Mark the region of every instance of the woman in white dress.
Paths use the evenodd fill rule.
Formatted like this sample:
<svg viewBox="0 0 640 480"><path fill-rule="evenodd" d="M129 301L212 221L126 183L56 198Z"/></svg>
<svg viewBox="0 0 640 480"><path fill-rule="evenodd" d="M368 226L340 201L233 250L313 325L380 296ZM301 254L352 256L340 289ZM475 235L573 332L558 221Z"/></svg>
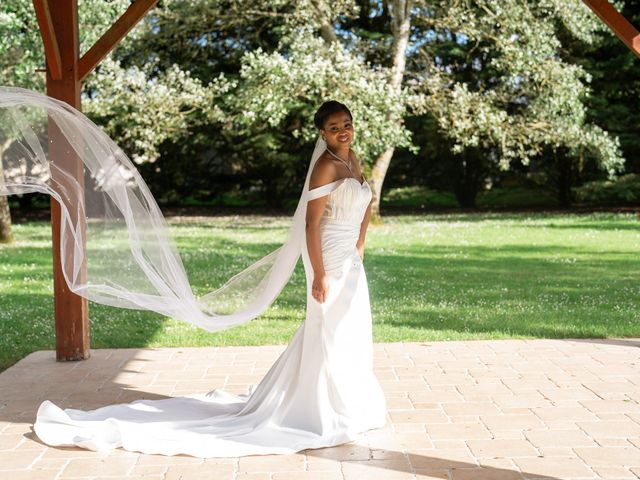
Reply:
<svg viewBox="0 0 640 480"><path fill-rule="evenodd" d="M327 147L312 167L307 196L305 239L302 245L302 255L307 283L306 319L296 331L287 347L257 386L246 395L235 395L216 388L208 393L157 400L140 400L127 404L110 405L90 411L60 408L49 401L44 401L38 410L34 430L42 441L50 445L73 445L94 450L104 450L118 447L144 453L170 455L185 454L200 457L233 457L256 454L293 453L305 449L332 446L354 440L362 432L386 425L386 405L384 396L373 370L372 322L366 274L362 262L372 194L350 145L354 137L353 119L347 107L339 102L324 102L315 115L314 122L322 136L317 145Z"/></svg>

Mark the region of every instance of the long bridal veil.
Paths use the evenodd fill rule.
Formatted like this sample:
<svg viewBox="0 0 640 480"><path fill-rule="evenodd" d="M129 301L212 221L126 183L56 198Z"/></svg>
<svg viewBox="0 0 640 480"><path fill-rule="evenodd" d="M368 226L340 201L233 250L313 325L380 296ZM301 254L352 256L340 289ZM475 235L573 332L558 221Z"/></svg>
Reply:
<svg viewBox="0 0 640 480"><path fill-rule="evenodd" d="M271 305L289 279L297 263L305 236L305 221L310 176L316 161L326 148L325 142L318 137L306 176L305 183L284 244L235 275L219 288L198 298L194 294L167 224L150 190L129 158L103 131L83 114L65 103L34 91L15 87L0 87L0 142L1 148L0 195L40 192L52 196L61 206L60 255L64 277L70 290L95 302L118 307L149 310L194 324L206 330L216 331L244 323L261 314ZM49 139L49 132L58 132Z"/></svg>

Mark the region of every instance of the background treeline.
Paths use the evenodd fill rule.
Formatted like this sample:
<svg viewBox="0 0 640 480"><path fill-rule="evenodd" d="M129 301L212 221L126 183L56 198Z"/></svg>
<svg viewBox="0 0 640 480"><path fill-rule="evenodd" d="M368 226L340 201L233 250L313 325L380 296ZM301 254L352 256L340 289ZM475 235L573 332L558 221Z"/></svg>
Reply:
<svg viewBox="0 0 640 480"><path fill-rule="evenodd" d="M365 164L365 173L373 187L377 206L413 205L422 207L500 205L569 205L576 202L615 205L640 203L639 60L578 0L417 0L413 1L317 0L290 1L162 0L88 79L84 87L83 110L119 144L138 166L161 205L240 205L291 208L297 199L316 135L311 115L323 100L336 99L349 105L355 117L357 151ZM44 56L30 0L9 0L0 4L0 83L44 91ZM129 1L85 0L79 4L83 52L128 7ZM617 2L623 14L637 26L640 22L640 0ZM30 197L11 199L10 205L27 207L35 201Z"/></svg>

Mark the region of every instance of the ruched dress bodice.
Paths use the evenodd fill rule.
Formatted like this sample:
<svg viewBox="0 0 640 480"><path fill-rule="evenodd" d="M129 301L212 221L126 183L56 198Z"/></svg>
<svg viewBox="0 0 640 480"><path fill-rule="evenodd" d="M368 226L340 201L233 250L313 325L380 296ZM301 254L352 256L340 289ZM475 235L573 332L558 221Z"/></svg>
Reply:
<svg viewBox="0 0 640 480"><path fill-rule="evenodd" d="M343 268L347 257L357 255L356 244L359 236L361 224L372 197L372 192L366 180L361 184L356 178L347 177L314 189L310 191L310 200L328 193L327 199L320 223L320 231L324 268L327 274L340 276L340 272Z"/></svg>
<svg viewBox="0 0 640 480"><path fill-rule="evenodd" d="M366 180L361 184L358 180L352 177L339 179L337 187L329 193L322 218L323 222L338 223L345 223L358 226L359 227L363 219L366 209L369 204L372 197L372 193Z"/></svg>

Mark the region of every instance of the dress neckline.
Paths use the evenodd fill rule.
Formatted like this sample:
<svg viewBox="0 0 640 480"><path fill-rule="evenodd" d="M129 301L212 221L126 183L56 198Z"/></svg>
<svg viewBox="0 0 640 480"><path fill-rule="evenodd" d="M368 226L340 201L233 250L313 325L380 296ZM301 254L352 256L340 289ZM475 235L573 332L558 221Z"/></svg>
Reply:
<svg viewBox="0 0 640 480"><path fill-rule="evenodd" d="M336 180L336 182L342 180L352 179L356 181L360 186L364 186L365 183L367 183L363 176L363 180L361 183L357 178L353 177L343 177L343 178Z"/></svg>
<svg viewBox="0 0 640 480"><path fill-rule="evenodd" d="M370 191L370 187L365 178L362 183L354 177L344 177L333 181L327 184L322 185L309 190L307 194L312 194L312 193L320 190L321 189L331 188L332 189L328 193L331 194L343 185L347 183L346 181L350 179L354 180L361 188L367 187ZM333 188L330 187L337 184L339 185Z"/></svg>

